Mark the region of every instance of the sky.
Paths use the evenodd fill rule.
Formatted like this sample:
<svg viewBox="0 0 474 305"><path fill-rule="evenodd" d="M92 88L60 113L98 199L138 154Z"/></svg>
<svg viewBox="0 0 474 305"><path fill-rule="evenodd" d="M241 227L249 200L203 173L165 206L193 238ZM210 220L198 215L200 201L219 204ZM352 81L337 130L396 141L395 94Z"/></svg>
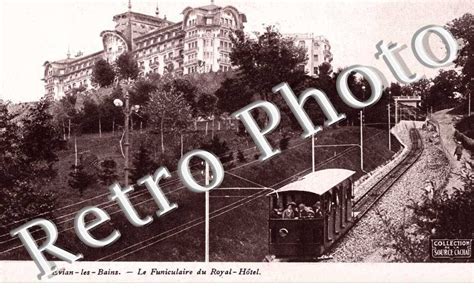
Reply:
<svg viewBox="0 0 474 305"><path fill-rule="evenodd" d="M221 6L231 5L247 15L246 31L261 31L264 25L277 25L282 33L313 33L327 37L330 42L334 58L332 65L336 68L359 64L377 67L389 81L395 80L382 60L375 59L375 45L380 41L395 42L409 46L401 54L413 72L432 78L438 71L424 67L417 62L410 47L413 34L422 27L428 25L443 25L467 12L474 12L474 0L413 0L407 1L369 0L317 0L309 1L281 0L277 1L263 0L216 0L215 4ZM114 28L113 15L126 11L128 0L50 0L46 1L20 0L0 0L0 99L25 102L39 99L44 94L43 75L43 65L45 61L52 61L65 58L69 47L73 55L80 51L86 54L102 50L100 31ZM211 0L132 0L132 11L153 15L158 4L161 14L176 22L182 19L182 12L186 6L196 7L209 4ZM441 45L435 36L432 40L434 52L442 52Z"/></svg>

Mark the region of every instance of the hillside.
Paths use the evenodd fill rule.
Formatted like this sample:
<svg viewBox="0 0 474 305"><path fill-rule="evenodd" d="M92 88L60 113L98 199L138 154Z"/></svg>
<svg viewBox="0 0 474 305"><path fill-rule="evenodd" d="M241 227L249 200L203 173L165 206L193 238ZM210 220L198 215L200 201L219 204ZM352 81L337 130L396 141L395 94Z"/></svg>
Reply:
<svg viewBox="0 0 474 305"><path fill-rule="evenodd" d="M110 260L155 261L196 261L203 260L204 250L204 228L202 221L204 214L204 195L191 192L185 189L178 180L176 173L172 173L172 178L163 181L163 187L170 201L180 204L178 210L162 218L156 219L146 227L136 228L129 224L117 207L115 203L107 203L107 186L99 186L89 191L83 198L97 197L90 200L68 197L72 192L65 184L67 180L66 170L74 158L69 150L62 153L57 188L61 195L58 200L53 220L60 230L58 244L68 250L83 253L86 260L106 259ZM210 193L211 225L211 261L260 261L267 253L267 225L268 205L266 197L255 200L246 196L267 193L259 190L223 191L215 190ZM294 135L288 149L272 159L262 162L255 160L255 148L248 148L245 152L246 160L236 161L233 168L227 170L222 187L254 187L259 184L268 187L278 187L285 180L298 174L305 174L311 167L311 143L309 139L303 140ZM86 247L77 238L73 229L73 219L76 212L82 207L99 204L111 214L113 220L94 231L98 239L108 235L113 228L120 230L122 237L113 245L99 250ZM392 137L392 151L387 151L387 131L373 128L365 128L365 170L370 171L388 160L401 145ZM359 147L339 147L317 148L316 153L317 168L342 167L357 171L356 177L363 175L359 162ZM121 156L115 143L117 135L102 138L85 136L78 139L78 146L87 141L90 152L98 157L111 156L120 162ZM317 137L316 145L357 143L359 139L359 127L341 127L326 130ZM147 192L141 188L137 188L130 198L141 215L152 215L156 210L156 206ZM18 250L2 254L2 258L15 259L27 259L27 252L20 246ZM233 132L229 131L225 136L232 143ZM1 245L6 248L16 245L14 240L8 245ZM198 171L197 178L202 178Z"/></svg>

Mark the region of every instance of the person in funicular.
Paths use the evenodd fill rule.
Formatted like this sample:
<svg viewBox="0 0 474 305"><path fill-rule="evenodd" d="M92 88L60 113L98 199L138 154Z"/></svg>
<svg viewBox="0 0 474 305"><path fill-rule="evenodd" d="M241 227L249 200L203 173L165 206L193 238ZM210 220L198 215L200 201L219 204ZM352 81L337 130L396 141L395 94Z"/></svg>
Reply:
<svg viewBox="0 0 474 305"><path fill-rule="evenodd" d="M315 214L311 207L307 207L304 203L300 203L298 207L298 215L299 219L307 219L314 218Z"/></svg>
<svg viewBox="0 0 474 305"><path fill-rule="evenodd" d="M273 218L282 218L283 210L283 208L277 207L276 207L272 209L270 217Z"/></svg>
<svg viewBox="0 0 474 305"><path fill-rule="evenodd" d="M322 217L323 213L322 209L322 205L320 200L319 200L313 205L313 209L315 217Z"/></svg>
<svg viewBox="0 0 474 305"><path fill-rule="evenodd" d="M294 219L296 216L295 210L296 206L296 203L292 202L289 202L287 205L286 209L282 212L282 218L285 219Z"/></svg>
<svg viewBox="0 0 474 305"><path fill-rule="evenodd" d="M333 193L331 189L327 194L326 201L326 213L327 215L331 214L331 213L335 207L336 203L334 199L335 199Z"/></svg>

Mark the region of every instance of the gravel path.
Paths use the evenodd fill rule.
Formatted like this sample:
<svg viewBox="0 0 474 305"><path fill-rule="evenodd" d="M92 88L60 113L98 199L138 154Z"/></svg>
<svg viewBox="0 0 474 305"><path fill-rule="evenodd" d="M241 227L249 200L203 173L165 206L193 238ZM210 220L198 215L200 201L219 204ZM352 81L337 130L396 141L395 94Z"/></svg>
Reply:
<svg viewBox="0 0 474 305"><path fill-rule="evenodd" d="M405 173L396 184L392 187L372 210L367 213L357 224L329 254L333 256L333 259L327 262L386 262L391 261L383 255L388 252L382 245L390 241L383 229L381 219L376 213L374 208L376 208L387 213L392 221L397 224L401 224L404 220L407 214L405 207L410 203L409 198L419 202L423 195L423 189L426 180L430 180L434 182L436 187L443 186L449 173L448 161L441 147L437 134L425 131L419 131L424 141L424 150L418 162ZM408 128L398 128L398 137L405 143L409 143Z"/></svg>
<svg viewBox="0 0 474 305"><path fill-rule="evenodd" d="M433 114L432 117L439 125L441 138L442 138L442 144L444 147L446 155L451 165L452 171L455 173L460 173L462 168L462 161L457 161L453 153L454 153L456 146L454 136L455 130L454 126L456 121L460 120L461 116L448 114L453 108L439 111ZM463 184L461 180L458 176L451 173L446 187L448 194L452 192L454 188L462 188ZM463 150L462 160L470 159L468 152L465 150Z"/></svg>

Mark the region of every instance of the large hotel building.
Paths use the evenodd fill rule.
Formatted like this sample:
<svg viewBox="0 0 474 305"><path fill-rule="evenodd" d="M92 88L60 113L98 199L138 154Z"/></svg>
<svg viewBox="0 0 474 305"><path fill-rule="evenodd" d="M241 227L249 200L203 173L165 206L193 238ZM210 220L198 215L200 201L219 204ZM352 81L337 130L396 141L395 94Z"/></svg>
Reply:
<svg viewBox="0 0 474 305"><path fill-rule="evenodd" d="M100 59L104 59L111 63L122 53L131 51L139 64L141 77L151 72L161 74L172 71L179 74L203 73L230 70L232 67L229 56L232 48L232 43L229 37L231 32L238 29L242 30L247 17L232 6L216 6L213 2L209 5L194 8L188 7L182 11L183 20L179 22L174 22L167 20L166 16L160 17L158 6L154 15L132 12L130 1L127 12L114 16L115 29L103 31L100 35L103 43L103 49L97 52L86 55L79 54L73 58L68 54L66 59L45 62L44 66L45 98L56 100L59 99L72 89L80 87L91 88L92 70L95 62ZM285 34L295 39L295 43L306 48L308 59L305 69L306 73L310 75L317 74L317 68L322 62L331 62L332 58L329 41L321 36L317 36L311 34Z"/></svg>

